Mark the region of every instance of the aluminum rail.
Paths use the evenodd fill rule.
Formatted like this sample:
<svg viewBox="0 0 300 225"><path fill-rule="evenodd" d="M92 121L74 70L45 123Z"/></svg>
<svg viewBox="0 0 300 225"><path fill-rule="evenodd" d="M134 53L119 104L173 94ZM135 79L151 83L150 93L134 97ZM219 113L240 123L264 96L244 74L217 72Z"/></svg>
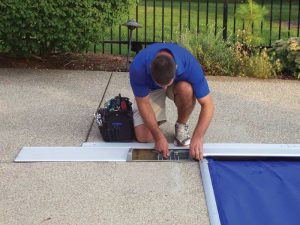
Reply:
<svg viewBox="0 0 300 225"><path fill-rule="evenodd" d="M243 157L244 156L249 157L249 156L281 157L296 157L300 156L300 144L270 144L236 143L205 143L204 146L204 157L215 156L239 156ZM86 142L81 145L84 147L96 147L129 148L150 149L154 149L154 143L140 143L134 142L118 143L96 142ZM169 144L169 149L188 149L188 147L178 147L173 144Z"/></svg>
<svg viewBox="0 0 300 225"><path fill-rule="evenodd" d="M16 162L29 161L126 161L129 152L131 148L144 149L154 149L154 143L145 144L135 143L102 143L93 145L92 147L84 145L83 147L25 147L24 146L15 160ZM300 144L240 144L228 143L221 144L204 144L204 157L215 156L228 157L300 157ZM170 144L168 149L189 149L186 147L177 147L171 144Z"/></svg>
<svg viewBox="0 0 300 225"><path fill-rule="evenodd" d="M221 224L218 211L216 202L213 188L210 174L208 166L208 161L205 159L204 159L199 162L202 180L205 196L207 206L208 210L208 213L211 225L221 225Z"/></svg>

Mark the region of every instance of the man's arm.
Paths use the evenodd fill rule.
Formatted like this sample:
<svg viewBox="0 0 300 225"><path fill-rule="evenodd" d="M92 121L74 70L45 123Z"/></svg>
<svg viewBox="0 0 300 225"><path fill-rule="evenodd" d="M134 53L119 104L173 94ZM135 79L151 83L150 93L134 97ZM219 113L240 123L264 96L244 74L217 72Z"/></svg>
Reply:
<svg viewBox="0 0 300 225"><path fill-rule="evenodd" d="M140 114L144 122L144 123L151 133L155 141L155 149L163 153L164 158L167 158L168 152L168 143L165 137L159 127L156 119L155 114L150 103L149 95L144 97L135 97L139 111Z"/></svg>
<svg viewBox="0 0 300 225"><path fill-rule="evenodd" d="M203 138L206 131L210 124L214 111L214 106L211 95L209 93L209 95L197 100L201 106L201 111L199 115L198 121L191 140L190 149L190 156L198 160L203 159Z"/></svg>

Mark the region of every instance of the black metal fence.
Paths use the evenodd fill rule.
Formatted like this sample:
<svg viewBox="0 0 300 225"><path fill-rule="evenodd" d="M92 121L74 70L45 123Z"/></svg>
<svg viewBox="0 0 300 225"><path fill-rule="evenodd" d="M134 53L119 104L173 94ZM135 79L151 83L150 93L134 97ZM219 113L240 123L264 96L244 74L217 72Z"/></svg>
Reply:
<svg viewBox="0 0 300 225"><path fill-rule="evenodd" d="M230 35L234 34L239 30L245 29L245 22L237 18L236 14L241 4L246 4L246 0L150 0L140 0L136 7L131 9L128 18L135 20L144 27L135 30L133 37L133 45L140 44L146 45L155 42L169 42L176 41L176 37L186 29L192 30L200 35L204 35L208 32L208 28L213 29L214 33L222 32L224 40ZM265 16L265 20L256 24L252 22L251 32L262 39L262 45L269 46L275 40L288 38L292 36L299 37L300 9L300 0L257 0L256 2L267 9L269 13ZM115 54L126 54L129 33L126 27L119 25L110 29L105 35L103 42L93 46L93 51L96 52L100 51Z"/></svg>

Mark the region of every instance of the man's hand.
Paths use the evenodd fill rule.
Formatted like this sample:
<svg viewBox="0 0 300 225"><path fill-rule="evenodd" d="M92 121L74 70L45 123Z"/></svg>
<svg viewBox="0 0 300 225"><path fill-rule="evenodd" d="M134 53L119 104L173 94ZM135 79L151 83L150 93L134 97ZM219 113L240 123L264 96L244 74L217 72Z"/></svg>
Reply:
<svg viewBox="0 0 300 225"><path fill-rule="evenodd" d="M197 99L199 103L201 106L201 110L197 124L195 129L193 135L190 145L190 156L195 159L198 160L203 159L203 138L206 131L211 121L213 115L214 109L214 107L211 95L210 94L202 98L198 99Z"/></svg>
<svg viewBox="0 0 300 225"><path fill-rule="evenodd" d="M202 160L203 158L203 138L195 137L195 135L194 135L191 140L189 153L191 157L197 160Z"/></svg>
<svg viewBox="0 0 300 225"><path fill-rule="evenodd" d="M155 114L150 103L149 95L145 97L136 97L136 100L140 114L143 119L144 123L151 133L155 141L155 149L160 152L161 152L164 158L167 158L169 153L168 148L168 143L165 137L161 131L156 120Z"/></svg>
<svg viewBox="0 0 300 225"><path fill-rule="evenodd" d="M169 148L168 143L164 135L161 135L160 137L155 140L155 149L161 153L165 159L168 158L169 152Z"/></svg>

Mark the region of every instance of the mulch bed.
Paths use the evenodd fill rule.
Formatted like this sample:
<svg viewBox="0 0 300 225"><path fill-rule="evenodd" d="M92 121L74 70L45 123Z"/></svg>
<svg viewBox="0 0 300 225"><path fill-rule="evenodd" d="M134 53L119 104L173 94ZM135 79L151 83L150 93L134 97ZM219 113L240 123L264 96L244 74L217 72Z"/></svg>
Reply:
<svg viewBox="0 0 300 225"><path fill-rule="evenodd" d="M43 69L57 69L80 70L88 70L111 71L126 71L126 66L127 58L123 56L116 56L108 54L96 54L92 53L80 54L68 53L66 54L54 54L45 57L33 56L29 58L25 58L13 56L6 54L0 54L0 68L20 68Z"/></svg>
<svg viewBox="0 0 300 225"><path fill-rule="evenodd" d="M0 68L19 68L42 69L55 69L78 70L91 70L100 71L123 72L128 72L129 65L126 67L127 60L127 56L118 56L109 54L95 53L77 54L73 53L57 54L53 54L45 57L33 56L29 58L20 57L12 56L8 54L3 54L3 52L0 56ZM288 73L283 73L276 78L283 79L295 80L295 77ZM206 75L212 75L208 69L203 66L203 69Z"/></svg>

